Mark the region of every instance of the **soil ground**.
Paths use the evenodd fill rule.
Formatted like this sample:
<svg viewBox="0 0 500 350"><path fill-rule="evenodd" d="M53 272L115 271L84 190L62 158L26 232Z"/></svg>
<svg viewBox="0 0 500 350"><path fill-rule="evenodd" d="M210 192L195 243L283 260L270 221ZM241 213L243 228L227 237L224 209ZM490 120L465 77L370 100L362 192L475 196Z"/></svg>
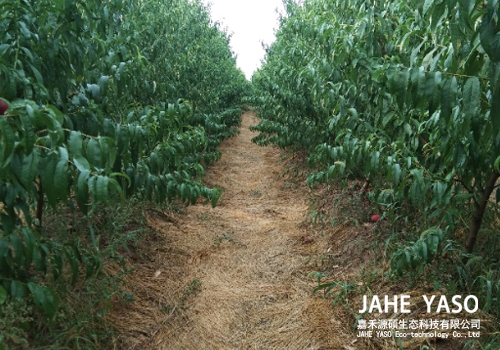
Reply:
<svg viewBox="0 0 500 350"><path fill-rule="evenodd" d="M199 204L187 208L183 214L173 217L161 214L152 214L148 221L161 239L151 242L152 250L149 263L138 266L134 279L135 289L130 291L135 297L134 303L116 308L109 319L125 330L123 335L129 348L136 349L354 349L355 335L347 330L352 326L352 319L342 319L342 313L331 308L331 302L311 295L316 283L306 277L312 269L305 264L310 258L315 246L307 236L307 226L303 224L307 211L308 192L305 185L283 177L285 166L280 160L281 152L274 147L259 147L250 141L256 134L249 130L249 125L255 125L259 122L251 111L242 116L241 133L221 145L222 159L208 170L205 181L208 186L217 186L223 190L223 202L214 209L207 205Z"/></svg>

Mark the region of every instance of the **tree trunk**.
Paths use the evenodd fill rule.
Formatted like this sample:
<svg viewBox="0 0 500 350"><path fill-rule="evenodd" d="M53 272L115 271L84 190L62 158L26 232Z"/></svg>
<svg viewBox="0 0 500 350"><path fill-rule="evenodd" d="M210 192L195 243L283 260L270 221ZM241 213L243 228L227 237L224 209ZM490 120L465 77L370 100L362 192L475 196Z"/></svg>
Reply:
<svg viewBox="0 0 500 350"><path fill-rule="evenodd" d="M478 233L481 227L484 214L491 195L495 187L495 184L500 175L500 174L494 171L491 175L485 188L483 191L482 196L479 203L476 204L476 208L473 219L470 229L466 245L466 249L468 253L472 253L474 246L476 242Z"/></svg>
<svg viewBox="0 0 500 350"><path fill-rule="evenodd" d="M359 194L361 194L367 191L370 184L370 180L367 178L362 186L362 187L359 192Z"/></svg>

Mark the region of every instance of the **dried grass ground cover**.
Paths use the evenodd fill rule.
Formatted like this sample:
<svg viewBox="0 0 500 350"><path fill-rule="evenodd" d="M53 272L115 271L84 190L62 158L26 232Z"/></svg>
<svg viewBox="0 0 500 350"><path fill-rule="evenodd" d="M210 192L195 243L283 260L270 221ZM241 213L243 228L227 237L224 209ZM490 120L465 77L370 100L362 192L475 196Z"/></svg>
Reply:
<svg viewBox="0 0 500 350"><path fill-rule="evenodd" d="M404 286L395 284L385 277L388 260L382 259L374 265L375 254L384 254L377 246L377 236L383 228L369 221L369 208L361 203L354 211L345 206L332 206L335 200L346 201L339 189L322 187L311 192L304 184L300 159L281 162L282 152L275 148L258 146L250 142L254 134L247 128L258 121L251 111L242 116L241 134L221 145L222 159L208 170L205 183L223 188L223 201L216 209L200 204L189 207L181 214L145 209L149 214L148 225L155 231L142 245L141 249L127 254L129 266L137 266L136 271L127 277L129 292L135 301L127 304L116 301L107 320L117 328L116 349L183 349L278 349L387 350L400 349L399 342L392 338L359 338L352 328L358 311L362 306L362 295L358 291L371 279L368 289L377 295L412 294L414 302L420 300L422 294L434 294L432 286L420 285L413 290L405 290ZM309 273L318 270L324 272L329 280L354 283L356 291L350 293L332 309L331 300L310 296L317 283L307 278ZM401 340L405 350L420 350L424 344L431 349L448 350L461 349L468 339L447 339L414 338ZM372 314L364 319L437 319L443 315L425 314L425 305L412 303L412 314ZM319 225L315 228L305 222L310 210L324 211L325 217L335 217L338 225ZM474 316L482 320L482 331L491 331L494 319L481 312ZM454 317L468 319L468 315L461 314Z"/></svg>
<svg viewBox="0 0 500 350"><path fill-rule="evenodd" d="M307 228L302 223L307 213L307 188L301 184L296 184L278 177L285 171L280 151L270 147L263 148L251 143L253 133L247 128L258 121L251 111L242 116L241 134L222 145L222 160L210 168L205 179L206 184L223 188L223 203L214 209L200 204L187 208L185 213L172 218L159 214L152 214L148 223L156 230L159 240L150 243L150 262L140 264L129 280L134 302L127 305L116 305L108 319L116 326L125 344L117 347L138 349L355 349L355 335L349 331L353 321L340 308L332 309L329 301L310 296L316 283L307 280L307 274L313 269L305 264L317 245L302 238L307 235Z"/></svg>

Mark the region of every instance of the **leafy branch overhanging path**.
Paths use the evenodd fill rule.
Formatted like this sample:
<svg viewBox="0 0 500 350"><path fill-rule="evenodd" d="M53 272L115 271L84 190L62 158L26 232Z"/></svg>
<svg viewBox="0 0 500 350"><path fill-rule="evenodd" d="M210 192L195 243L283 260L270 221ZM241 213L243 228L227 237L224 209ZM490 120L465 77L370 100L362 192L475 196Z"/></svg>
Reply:
<svg viewBox="0 0 500 350"><path fill-rule="evenodd" d="M306 229L302 224L307 211L307 190L304 185L278 176L285 170L278 148L260 147L250 142L254 135L248 128L258 122L252 111L242 115L241 133L221 145L222 159L208 170L205 181L210 186L217 186L223 189L223 202L214 209L200 204L187 208L186 212L172 221L159 216L150 218L150 225L168 241L154 249L150 264L137 267L135 281L142 287L134 290L135 302L127 307L115 311L112 316L113 321L121 326L128 325L125 335L130 348L138 349L353 349L343 344L351 344L353 335L346 331L351 322L335 316L329 301L310 296L315 283L306 278L311 269L303 264L313 247L302 242Z"/></svg>

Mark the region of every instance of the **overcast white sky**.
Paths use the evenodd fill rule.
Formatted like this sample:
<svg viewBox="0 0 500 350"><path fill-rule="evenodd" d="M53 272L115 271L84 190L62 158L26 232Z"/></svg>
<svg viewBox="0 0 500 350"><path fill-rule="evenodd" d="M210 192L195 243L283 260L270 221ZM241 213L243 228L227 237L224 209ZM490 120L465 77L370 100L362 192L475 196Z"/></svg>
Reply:
<svg viewBox="0 0 500 350"><path fill-rule="evenodd" d="M280 0L202 0L206 4L211 3L211 12L213 20L222 22L223 26L228 28L229 33L233 33L231 40L231 47L237 56L237 66L242 69L248 79L250 79L253 73L260 65L265 53L261 45L261 41L267 44L271 44L274 40L274 29L278 29L278 15L275 10L278 8L283 12L283 6Z"/></svg>

